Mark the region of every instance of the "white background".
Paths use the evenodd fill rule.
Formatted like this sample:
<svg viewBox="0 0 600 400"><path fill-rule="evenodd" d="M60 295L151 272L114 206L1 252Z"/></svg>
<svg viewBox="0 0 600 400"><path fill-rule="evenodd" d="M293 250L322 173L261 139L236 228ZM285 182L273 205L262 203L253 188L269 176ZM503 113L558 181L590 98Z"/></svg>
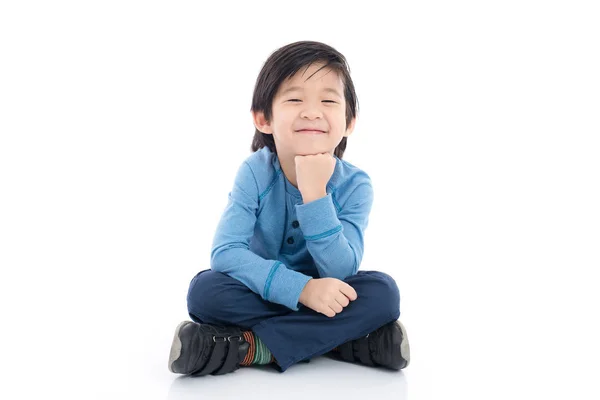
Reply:
<svg viewBox="0 0 600 400"><path fill-rule="evenodd" d="M598 398L599 347L597 270L600 266L600 54L600 15L594 1L458 1L380 2L325 1L220 3L135 1L3 2L0 8L0 216L1 398L125 398L156 399L272 398L415 399ZM188 283L196 272L209 267L211 241L238 166L247 157L254 130L250 115L252 91L262 64L275 49L297 40L317 40L333 46L347 57L359 99L359 118L344 159L365 170L373 180L375 196L361 269L386 271L396 279L401 293L401 316L410 336L412 359L408 369L395 373L319 358L280 374L268 369L248 368L220 377L179 379L166 368L175 325L188 318L185 300Z"/></svg>

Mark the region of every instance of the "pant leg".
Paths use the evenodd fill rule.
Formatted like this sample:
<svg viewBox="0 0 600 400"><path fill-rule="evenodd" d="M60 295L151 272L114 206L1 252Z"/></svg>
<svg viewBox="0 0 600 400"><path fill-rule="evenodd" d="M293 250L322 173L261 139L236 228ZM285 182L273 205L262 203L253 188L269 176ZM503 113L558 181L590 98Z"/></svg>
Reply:
<svg viewBox="0 0 600 400"><path fill-rule="evenodd" d="M391 321L398 319L400 312L400 298L398 288L392 277L379 271L360 271L344 281L354 288L358 296L357 300L353 301L339 314L331 318L304 306L300 307L299 311L293 311L283 305L267 302L240 282L222 273L207 270L201 272L192 280L188 294L188 310L193 321L224 325L231 324L252 330L265 344L276 358L282 372L297 362L324 354L343 343L362 337Z"/></svg>
<svg viewBox="0 0 600 400"><path fill-rule="evenodd" d="M259 295L253 292L241 282L225 274L208 269L200 272L192 279L188 292L187 299L188 312L192 320L196 322L220 325L234 325L248 330L265 319L288 314L294 311L285 306L266 301Z"/></svg>
<svg viewBox="0 0 600 400"><path fill-rule="evenodd" d="M360 271L355 275L343 280L354 288L357 293L357 299L344 308L342 312L331 318L302 306L299 311L266 319L251 329L258 335L276 358L282 372L294 364L304 359L317 357L326 353L338 346L349 341L363 337L389 322L397 320L400 315L400 299L398 287L392 277L379 271Z"/></svg>

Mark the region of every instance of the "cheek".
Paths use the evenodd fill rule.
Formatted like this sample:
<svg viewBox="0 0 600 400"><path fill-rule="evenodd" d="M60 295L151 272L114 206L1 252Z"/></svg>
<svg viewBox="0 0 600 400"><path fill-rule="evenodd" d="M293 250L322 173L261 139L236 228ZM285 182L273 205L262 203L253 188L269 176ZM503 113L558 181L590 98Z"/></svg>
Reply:
<svg viewBox="0 0 600 400"><path fill-rule="evenodd" d="M293 120L289 120L285 118L281 118L277 123L276 126L280 132L286 135L290 135L292 133L293 129Z"/></svg>

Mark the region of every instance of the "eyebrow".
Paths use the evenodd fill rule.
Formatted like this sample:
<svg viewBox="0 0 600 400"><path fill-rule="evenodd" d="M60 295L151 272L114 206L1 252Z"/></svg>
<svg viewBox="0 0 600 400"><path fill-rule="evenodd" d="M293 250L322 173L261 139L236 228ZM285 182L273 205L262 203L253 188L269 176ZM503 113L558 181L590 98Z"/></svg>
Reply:
<svg viewBox="0 0 600 400"><path fill-rule="evenodd" d="M292 91L303 91L303 88L299 86L293 86L284 90L281 94L281 96L282 96ZM334 94L341 98L342 98L338 91L332 88L325 88L321 91L325 92L329 92Z"/></svg>

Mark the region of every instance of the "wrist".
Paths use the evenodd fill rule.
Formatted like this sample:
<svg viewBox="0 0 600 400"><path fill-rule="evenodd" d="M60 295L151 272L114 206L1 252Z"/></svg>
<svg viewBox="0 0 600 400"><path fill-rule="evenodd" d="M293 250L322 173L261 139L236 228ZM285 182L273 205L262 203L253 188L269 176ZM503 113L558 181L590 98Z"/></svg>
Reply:
<svg viewBox="0 0 600 400"><path fill-rule="evenodd" d="M305 298L307 291L308 288L314 278L312 278L308 280L300 294L299 299L298 298L299 303L304 304Z"/></svg>
<svg viewBox="0 0 600 400"><path fill-rule="evenodd" d="M326 188L321 188L323 189L313 190L300 190L303 200L305 204L324 197L327 195Z"/></svg>

